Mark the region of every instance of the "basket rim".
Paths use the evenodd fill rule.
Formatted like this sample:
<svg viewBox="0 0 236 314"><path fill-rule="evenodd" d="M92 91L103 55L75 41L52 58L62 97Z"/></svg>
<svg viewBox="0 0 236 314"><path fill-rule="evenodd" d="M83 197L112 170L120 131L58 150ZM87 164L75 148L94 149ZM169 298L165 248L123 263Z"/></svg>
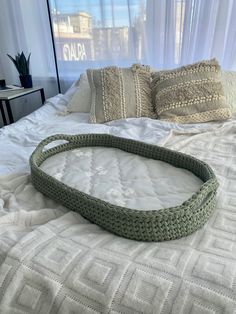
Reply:
<svg viewBox="0 0 236 314"><path fill-rule="evenodd" d="M163 147L134 140L121 137L117 137L109 134L91 134L74 135L58 134L50 136L39 143L30 158L31 176L32 182L36 189L67 207L67 208L78 212L87 219L96 224L120 236L136 240L151 241L155 241L175 239L187 235L200 228L208 219L216 203L216 192L219 184L211 167L204 162L196 158L186 154ZM93 146L110 147L118 148L127 152L154 159L163 161L177 167L188 170L201 179L203 183L199 189L189 198L180 205L155 210L135 209L116 205L88 194L77 189L69 186L43 171L40 166L46 159L61 152L67 151L82 147L95 147ZM53 141L64 140L67 142L45 150L45 146L53 142ZM82 204L82 208L78 207L77 203ZM124 226L131 229L125 231Z"/></svg>
<svg viewBox="0 0 236 314"><path fill-rule="evenodd" d="M63 134L58 134L50 136L40 142L32 154L30 158L30 162L31 170L37 171L37 175L42 174L49 180L53 183L57 184L62 190L67 189L68 192L81 194L81 196L87 197L91 199L91 201L100 202L104 205L108 205L119 212L120 211L129 211L129 213L137 214L141 213L149 215L149 212L151 216L154 213L161 215L168 212L168 214L175 214L182 211L186 212L186 206L192 199L196 199L200 195L211 185L213 186L213 192L218 188L218 182L214 173L210 166L196 158L192 156L163 147L151 144L141 142L131 139L121 137L117 137L109 134L94 134L92 133L90 134L69 135ZM78 143L77 148L80 148L79 143L79 140L83 139L87 139L94 136L97 138L102 138L105 136L111 138L119 139L140 144L145 144L149 146L157 147L161 150L163 150L176 154L180 156L189 158L200 164L199 165L203 168L208 170L210 174L210 178L205 182L200 178L203 182L201 186L191 197L186 200L181 204L176 206L168 207L156 210L143 210L135 209L113 204L79 190L75 188L69 186L50 175L43 171L40 166L48 157L43 159L43 161L39 163L39 160L43 153L42 150L46 145L54 141L59 140L71 140L75 143ZM68 144L61 144L57 146L49 149L48 152L51 153L50 157L57 154L61 152L68 151L76 148L76 146L68 149ZM103 146L106 147L117 148L114 146ZM195 175L190 169L190 171ZM167 163L169 162L163 161Z"/></svg>

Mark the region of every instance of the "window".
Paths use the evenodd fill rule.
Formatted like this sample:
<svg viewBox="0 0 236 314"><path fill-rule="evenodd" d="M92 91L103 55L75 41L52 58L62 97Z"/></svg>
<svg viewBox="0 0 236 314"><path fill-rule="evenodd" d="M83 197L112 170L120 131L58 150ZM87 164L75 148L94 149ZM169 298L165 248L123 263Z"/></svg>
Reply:
<svg viewBox="0 0 236 314"><path fill-rule="evenodd" d="M119 1L115 0L93 1L79 1L51 0L51 13L53 24L54 35L59 66L65 67L71 72L79 70L83 71L84 67L117 63L125 65L135 61L140 62L145 59L144 42L144 30L146 18L145 12L146 0Z"/></svg>

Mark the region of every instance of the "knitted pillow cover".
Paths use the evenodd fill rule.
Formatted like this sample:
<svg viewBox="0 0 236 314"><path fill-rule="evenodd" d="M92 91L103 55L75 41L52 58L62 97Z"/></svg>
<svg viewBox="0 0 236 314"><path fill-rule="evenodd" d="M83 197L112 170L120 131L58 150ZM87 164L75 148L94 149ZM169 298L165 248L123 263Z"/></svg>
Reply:
<svg viewBox="0 0 236 314"><path fill-rule="evenodd" d="M155 117L154 110L152 104L152 98L150 81L151 77L150 71L150 67L136 64L129 68L121 68L113 66L95 70L91 69L87 70L87 74L92 94L92 99L90 115L90 122L95 123L101 123L113 120L135 117Z"/></svg>
<svg viewBox="0 0 236 314"><path fill-rule="evenodd" d="M213 59L208 61L202 61L191 65L185 66L172 70L156 72L152 76L152 86L156 113L160 119L181 123L193 123L227 119L231 117L231 113L230 106L226 103L223 89L221 81L221 74L220 67L217 60Z"/></svg>

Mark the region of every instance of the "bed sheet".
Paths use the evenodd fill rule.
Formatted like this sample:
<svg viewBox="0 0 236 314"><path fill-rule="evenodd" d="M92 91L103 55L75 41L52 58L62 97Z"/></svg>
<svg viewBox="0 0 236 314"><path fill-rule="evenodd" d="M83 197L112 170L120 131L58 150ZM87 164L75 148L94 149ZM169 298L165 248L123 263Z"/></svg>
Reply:
<svg viewBox="0 0 236 314"><path fill-rule="evenodd" d="M72 134L83 133L107 133L115 135L139 140L156 144L161 144L166 138L172 129L181 130L180 125L171 123L164 123L160 121L144 118L119 120L103 124L88 124L89 114L83 113L74 113L65 115L64 112L68 102L68 98L61 94L49 99L46 104L34 112L15 123L0 129L0 175L15 172L29 172L28 162L28 158L38 143L47 136L60 133ZM198 130L211 128L214 124L185 125L183 130Z"/></svg>
<svg viewBox="0 0 236 314"><path fill-rule="evenodd" d="M236 149L236 118L223 123L213 123L194 125L179 125L145 118L120 120L101 125L88 124L88 114L57 115L66 105L62 95L57 95L47 104L31 115L0 131L0 305L0 313L107 313L117 314L122 313L236 313ZM200 230L185 238L173 241L154 243L137 242L118 237L89 222L79 215L68 210L35 190L30 181L28 161L29 156L39 141L48 136L57 133L107 133L161 145L193 155L209 163L215 171L220 183L217 199L217 207L207 224Z"/></svg>

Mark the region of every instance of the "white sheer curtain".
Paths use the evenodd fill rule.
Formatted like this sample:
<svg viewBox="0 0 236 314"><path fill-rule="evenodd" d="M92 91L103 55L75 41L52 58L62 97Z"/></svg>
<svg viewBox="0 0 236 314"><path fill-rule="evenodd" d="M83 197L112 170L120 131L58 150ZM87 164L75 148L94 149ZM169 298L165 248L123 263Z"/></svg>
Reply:
<svg viewBox="0 0 236 314"><path fill-rule="evenodd" d="M215 57L219 60L223 68L228 69L236 69L236 20L235 16L236 10L236 0L168 0L164 1L160 0L147 0L147 26L146 30L147 38L148 61L154 66L158 68L170 68L200 60Z"/></svg>
<svg viewBox="0 0 236 314"><path fill-rule="evenodd" d="M236 69L236 0L50 0L51 12L60 78L63 91L89 67L99 67L113 64L123 66L128 66L135 62L147 63L157 69L170 68L204 59L215 57L219 60L224 69ZM48 96L57 93L53 53L47 11L46 0L1 0L0 28L0 78L6 78L8 83L19 83L17 72L6 55L8 53L13 55L22 50L27 53L32 52L31 67L34 83L44 86Z"/></svg>
<svg viewBox="0 0 236 314"><path fill-rule="evenodd" d="M160 69L175 67L204 59L215 57L219 60L224 69L236 69L236 0L230 0L108 0L78 1L50 0L51 6L60 75L62 79L68 80L68 77L76 77L88 67L99 67L113 64L125 66L134 62L149 63L152 67Z"/></svg>

